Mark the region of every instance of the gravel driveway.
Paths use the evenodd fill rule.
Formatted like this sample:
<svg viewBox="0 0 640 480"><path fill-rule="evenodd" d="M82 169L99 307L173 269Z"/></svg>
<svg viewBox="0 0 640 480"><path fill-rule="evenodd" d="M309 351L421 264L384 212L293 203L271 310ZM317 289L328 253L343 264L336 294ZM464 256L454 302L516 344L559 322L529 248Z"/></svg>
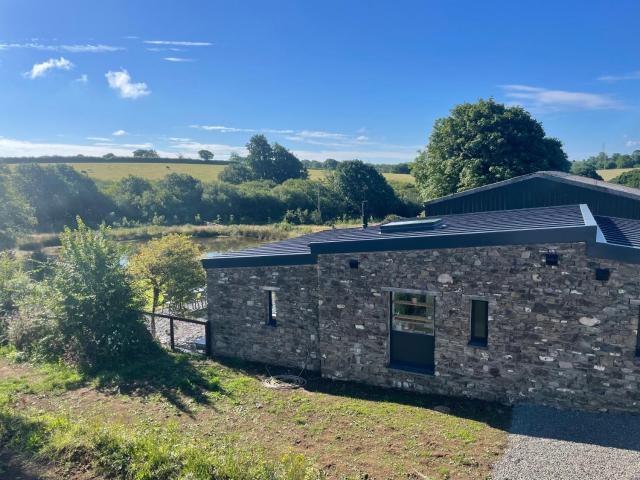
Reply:
<svg viewBox="0 0 640 480"><path fill-rule="evenodd" d="M636 416L563 411L542 407L518 406L513 409L513 420L506 453L494 469L493 480L622 480L640 480L640 416Z"/></svg>

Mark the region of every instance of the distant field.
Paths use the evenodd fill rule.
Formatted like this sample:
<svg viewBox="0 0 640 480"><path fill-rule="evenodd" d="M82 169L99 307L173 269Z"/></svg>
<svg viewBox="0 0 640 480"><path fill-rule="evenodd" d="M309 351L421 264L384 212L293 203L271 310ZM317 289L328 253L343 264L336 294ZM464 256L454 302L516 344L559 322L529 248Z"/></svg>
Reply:
<svg viewBox="0 0 640 480"><path fill-rule="evenodd" d="M150 180L158 180L171 173L185 173L206 182L217 180L219 173L223 170L224 165L175 164L161 163L154 164L148 163L70 163L73 167L97 180L112 181L118 180L129 175L134 175L146 178ZM389 180L411 183L415 180L411 175L403 174L385 173L384 176ZM327 171L313 169L309 171L311 179L318 180L326 177Z"/></svg>
<svg viewBox="0 0 640 480"><path fill-rule="evenodd" d="M597 172L605 181L609 181L623 173L636 169L634 168L619 168L617 169L607 169L597 170Z"/></svg>

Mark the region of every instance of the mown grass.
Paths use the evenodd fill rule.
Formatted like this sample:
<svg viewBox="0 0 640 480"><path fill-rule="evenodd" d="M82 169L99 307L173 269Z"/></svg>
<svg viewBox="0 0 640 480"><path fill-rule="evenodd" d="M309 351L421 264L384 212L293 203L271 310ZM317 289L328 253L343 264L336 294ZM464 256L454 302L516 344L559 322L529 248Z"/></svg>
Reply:
<svg viewBox="0 0 640 480"><path fill-rule="evenodd" d="M217 181L220 172L224 169L225 165L210 165L163 163L91 163L68 163L79 171L98 181L117 181L129 175L139 176L154 181L159 180L171 173L183 173L188 174L204 182ZM383 173L387 180L394 180L409 183L414 183L414 179L410 174ZM309 174L310 178L316 180L325 178L328 172L320 169L310 169Z"/></svg>
<svg viewBox="0 0 640 480"><path fill-rule="evenodd" d="M467 479L486 478L504 447L510 410L494 404L426 395L417 395L341 382L330 382L309 374L306 389L273 390L261 383L267 372L278 373L278 369L235 361L212 361L168 353L163 361L134 362L122 371L83 376L60 364L31 366L0 357L0 443L65 468L81 467L112 478L277 479L329 478L333 479L392 478ZM450 408L450 415L433 410L437 406Z"/></svg>
<svg viewBox="0 0 640 480"><path fill-rule="evenodd" d="M635 168L617 168L615 169L605 169L597 170L597 172L605 181L609 181L625 172L636 170Z"/></svg>

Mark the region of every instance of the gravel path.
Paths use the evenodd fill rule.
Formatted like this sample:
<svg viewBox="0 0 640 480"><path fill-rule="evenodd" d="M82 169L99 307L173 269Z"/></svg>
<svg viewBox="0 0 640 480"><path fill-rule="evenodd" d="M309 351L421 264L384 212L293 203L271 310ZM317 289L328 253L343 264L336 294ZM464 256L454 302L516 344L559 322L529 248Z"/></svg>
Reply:
<svg viewBox="0 0 640 480"><path fill-rule="evenodd" d="M590 413L558 410L542 407L518 406L513 409L513 421L509 436L509 442L506 453L494 469L492 480L640 480L640 416Z"/></svg>

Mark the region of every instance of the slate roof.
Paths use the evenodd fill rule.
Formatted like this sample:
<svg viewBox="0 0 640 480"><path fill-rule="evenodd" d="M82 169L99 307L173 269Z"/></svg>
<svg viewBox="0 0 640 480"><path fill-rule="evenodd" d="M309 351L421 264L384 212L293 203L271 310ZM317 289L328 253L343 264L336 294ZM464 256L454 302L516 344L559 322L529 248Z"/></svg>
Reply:
<svg viewBox="0 0 640 480"><path fill-rule="evenodd" d="M366 229L360 228L336 229L327 230L239 251L208 255L203 261L205 268L270 265L314 264L318 253L337 253L432 248L463 247L487 245L536 243L567 241L583 241L588 236L595 237L596 226L590 213L585 218L585 205L570 205L539 208L472 213L441 216L442 221L436 228L421 230L382 232L379 226L372 226Z"/></svg>

